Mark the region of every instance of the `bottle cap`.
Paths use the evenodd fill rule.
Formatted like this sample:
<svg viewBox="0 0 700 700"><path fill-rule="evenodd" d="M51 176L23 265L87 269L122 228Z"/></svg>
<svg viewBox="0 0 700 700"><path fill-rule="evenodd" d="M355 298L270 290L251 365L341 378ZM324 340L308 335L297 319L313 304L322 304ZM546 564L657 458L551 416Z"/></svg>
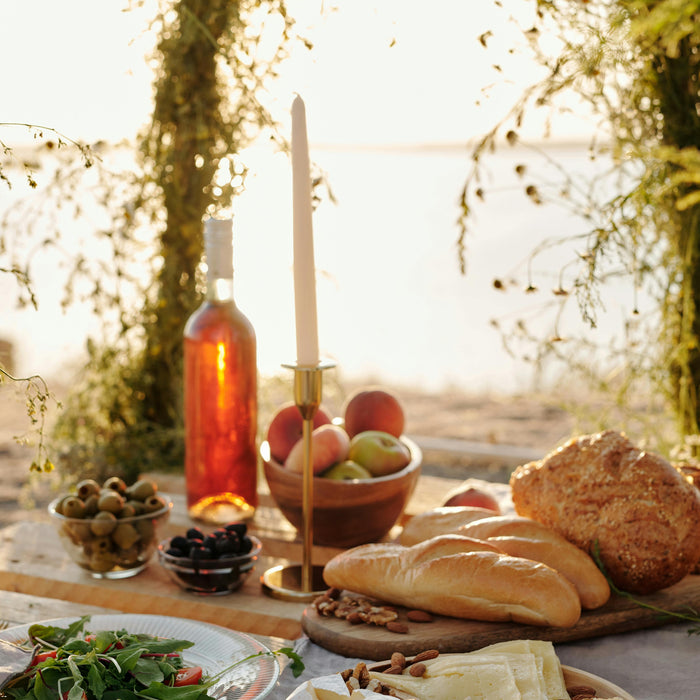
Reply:
<svg viewBox="0 0 700 700"><path fill-rule="evenodd" d="M209 279L231 278L233 274L232 243L232 219L216 219L210 218L205 223L204 236L206 259Z"/></svg>

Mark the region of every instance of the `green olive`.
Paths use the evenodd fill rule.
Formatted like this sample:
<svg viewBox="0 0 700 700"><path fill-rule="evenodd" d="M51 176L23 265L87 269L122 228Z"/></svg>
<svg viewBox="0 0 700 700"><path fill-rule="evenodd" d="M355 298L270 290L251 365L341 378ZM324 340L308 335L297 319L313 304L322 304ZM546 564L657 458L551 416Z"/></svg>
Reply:
<svg viewBox="0 0 700 700"><path fill-rule="evenodd" d="M85 506L82 500L76 496L68 496L62 503L62 513L65 517L76 518L83 518L85 515Z"/></svg>
<svg viewBox="0 0 700 700"><path fill-rule="evenodd" d="M139 546L135 545L125 550L120 550L116 555L118 559L118 563L125 568L132 568L140 563L141 553Z"/></svg>
<svg viewBox="0 0 700 700"><path fill-rule="evenodd" d="M92 517L98 512L99 508L98 504L99 502L99 495L94 493L89 495L87 499L84 500L85 513L85 517Z"/></svg>
<svg viewBox="0 0 700 700"><path fill-rule="evenodd" d="M122 478L114 476L109 478L103 483L102 488L112 490L117 492L122 495L126 493L127 488L126 484Z"/></svg>
<svg viewBox="0 0 700 700"><path fill-rule="evenodd" d="M90 526L92 533L98 536L106 536L113 532L117 525L117 519L115 515L108 511L99 511L90 522Z"/></svg>
<svg viewBox="0 0 700 700"><path fill-rule="evenodd" d="M128 549L140 539L140 535L136 528L131 523L122 522L117 525L111 536L115 544L121 549Z"/></svg>
<svg viewBox="0 0 700 700"><path fill-rule="evenodd" d="M145 513L151 513L160 510L166 507L166 501L162 497L157 495L153 495L144 501Z"/></svg>
<svg viewBox="0 0 700 700"><path fill-rule="evenodd" d="M136 509L131 502L126 502L122 508L117 515L119 519L130 518L134 517L137 513L136 514Z"/></svg>
<svg viewBox="0 0 700 700"><path fill-rule="evenodd" d="M111 570L116 565L116 560L113 554L109 552L100 553L92 555L89 560L89 566L92 571L99 572L105 572Z"/></svg>
<svg viewBox="0 0 700 700"><path fill-rule="evenodd" d="M104 554L110 552L112 549L112 541L108 536L94 537L85 548L86 553L93 555Z"/></svg>
<svg viewBox="0 0 700 700"><path fill-rule="evenodd" d="M61 497L57 502L55 506L55 512L58 514L64 514L63 511L63 506L64 502L69 498L70 498L74 497L70 495L66 495L66 496Z"/></svg>
<svg viewBox="0 0 700 700"><path fill-rule="evenodd" d="M139 501L133 500L129 500L125 503L125 507L128 506L134 509L134 512L137 516L142 514L146 511L143 503Z"/></svg>
<svg viewBox="0 0 700 700"><path fill-rule="evenodd" d="M155 482L147 479L141 479L136 482L127 489L127 494L129 498L139 501L144 502L150 497L156 494L157 488Z"/></svg>
<svg viewBox="0 0 700 700"><path fill-rule="evenodd" d="M81 545L93 538L90 521L86 520L82 522L66 523L66 532L73 543L77 545Z"/></svg>
<svg viewBox="0 0 700 700"><path fill-rule="evenodd" d="M151 520L147 519L142 520L135 521L135 526L141 537L141 541L148 543L153 539L155 532L155 528Z"/></svg>
<svg viewBox="0 0 700 700"><path fill-rule="evenodd" d="M106 511L115 514L120 512L124 505L124 499L120 494L115 491L104 491L98 501L98 507L99 511Z"/></svg>
<svg viewBox="0 0 700 700"><path fill-rule="evenodd" d="M86 500L90 495L99 493L100 487L96 481L92 479L84 479L77 483L76 490L77 494L82 500Z"/></svg>

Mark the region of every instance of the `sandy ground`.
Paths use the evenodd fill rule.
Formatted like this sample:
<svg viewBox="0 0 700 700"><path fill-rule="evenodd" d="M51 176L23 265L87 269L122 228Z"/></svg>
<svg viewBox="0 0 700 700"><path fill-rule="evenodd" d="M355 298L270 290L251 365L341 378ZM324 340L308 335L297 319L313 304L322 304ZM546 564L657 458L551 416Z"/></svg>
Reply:
<svg viewBox="0 0 700 700"><path fill-rule="evenodd" d="M401 387L388 387L401 399L406 415L406 433L423 447L425 472L460 478L476 477L505 482L513 467L534 455L543 454L571 435L573 418L545 397L531 396L496 397L492 396L474 396L448 391L432 394ZM9 382L0 386L0 525L40 516L43 505L55 495L56 479L40 475L30 475L29 466L36 455L35 435L26 411L24 394ZM266 426L271 410L286 398L287 387L283 386L265 387L262 393L260 423ZM329 386L323 402L335 416L342 407L342 391L351 391L354 387L340 388ZM59 399L61 391L51 387ZM22 444L22 438L28 438L30 444Z"/></svg>

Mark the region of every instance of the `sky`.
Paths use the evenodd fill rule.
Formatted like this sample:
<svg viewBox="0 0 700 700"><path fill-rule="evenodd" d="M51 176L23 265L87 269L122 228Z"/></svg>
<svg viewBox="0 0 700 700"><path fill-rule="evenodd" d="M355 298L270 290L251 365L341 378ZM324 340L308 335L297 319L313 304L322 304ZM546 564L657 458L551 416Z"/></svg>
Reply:
<svg viewBox="0 0 700 700"><path fill-rule="evenodd" d="M414 378L425 371L427 382L453 381L509 383L502 375L511 373L498 335L490 328L488 314L503 307L503 298L482 298L490 278L517 261L503 263L502 251L525 256L528 236L542 224L513 209L507 196L480 219L485 234L470 241L472 275L461 279L455 260L456 199L467 170L467 146L505 115L525 86L539 75L539 68L508 50L520 41L518 26L530 26L535 3L527 0L434 0L429 4L412 0L354 0L338 4L325 0L288 0L289 13L297 20L297 31L315 45L310 52L299 46L281 66L279 78L263 97L277 120L290 132L289 108L295 92L305 100L311 156L328 174L339 203L322 205L314 214L321 351L358 372L400 372ZM129 0L23 0L0 0L1 121L51 126L70 138L87 141L132 139L150 115L152 73L147 60L154 38L147 30L155 0L146 0L126 12ZM237 297L252 313L258 330L261 366L275 369L294 358L291 302L290 298L291 182L289 161L262 141L243 154L250 169L245 192L236 204L234 257ZM94 320L82 315L64 316L58 307L59 289L44 290L40 312L31 316L6 313L0 299L0 336L13 327L28 373L50 362L42 348L51 347L53 364L75 348L76 339L93 330ZM423 319L439 319L445 337L411 333L411 349L395 356L394 340L411 321L410 308L396 311L388 324L384 306L397 307L410 302ZM561 138L578 137L588 126L575 116L558 124ZM350 339L340 320L346 314L359 319L368 340L358 333ZM0 128L0 139L17 146L28 135L25 129ZM451 146L424 159L411 154L410 147ZM362 147L398 148L395 158L381 157ZM41 282L49 288L54 262L45 260ZM272 293L259 271L266 266L279 291ZM264 252L274 235L275 261ZM532 121L533 139L541 134L541 122ZM485 51L477 37L491 31ZM0 188L0 212L9 195ZM0 298L10 283L0 278Z"/></svg>
<svg viewBox="0 0 700 700"><path fill-rule="evenodd" d="M297 30L315 44L311 53L296 45L290 58L282 65L280 78L271 88L266 100L284 123L294 92L301 94L314 127L309 137L317 143L369 143L464 142L484 132L512 103L513 97L538 71L520 56L508 56L508 49L519 41L515 20L528 27L535 4L526 0L503 0L501 8L492 0L433 0L428 13L426 4L412 0L354 0L338 4L328 0L288 0L291 15L297 19ZM2 121L49 125L74 138L119 140L133 135L149 116L152 75L146 59L154 38L147 30L155 0L145 0L141 6L127 0L69 0L59 3L52 0L0 1L0 64L3 76ZM491 30L486 51L477 37Z"/></svg>

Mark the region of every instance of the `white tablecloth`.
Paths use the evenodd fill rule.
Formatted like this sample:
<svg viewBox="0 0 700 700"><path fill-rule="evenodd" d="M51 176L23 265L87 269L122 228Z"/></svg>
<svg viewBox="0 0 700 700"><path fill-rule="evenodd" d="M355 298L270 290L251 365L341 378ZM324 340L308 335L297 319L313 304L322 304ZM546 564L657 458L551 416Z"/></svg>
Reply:
<svg viewBox="0 0 700 700"><path fill-rule="evenodd" d="M689 635L689 624L682 623L642 631L609 636L574 642L556 644L555 648L562 663L597 675L624 689L637 700L700 700L700 634ZM273 700L283 700L299 685L309 679L353 667L361 659L353 659L330 653L303 636L295 643L295 650L301 654L306 667L302 676L294 678L289 668L284 669L277 686L269 697Z"/></svg>

